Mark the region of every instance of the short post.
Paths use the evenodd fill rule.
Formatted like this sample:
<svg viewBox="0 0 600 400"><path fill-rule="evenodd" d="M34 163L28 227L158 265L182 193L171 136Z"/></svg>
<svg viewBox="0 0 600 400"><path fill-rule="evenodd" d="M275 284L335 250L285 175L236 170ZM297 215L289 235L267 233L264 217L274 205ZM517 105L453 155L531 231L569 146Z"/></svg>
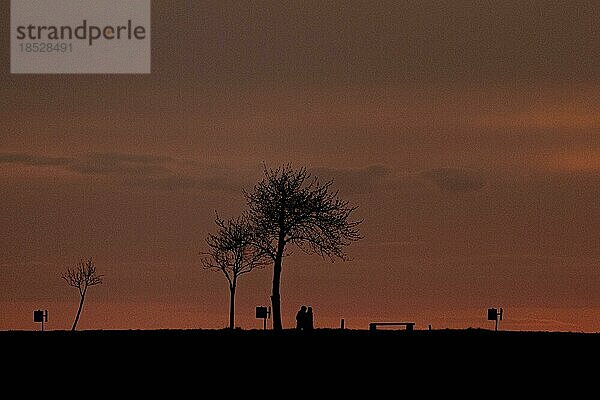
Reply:
<svg viewBox="0 0 600 400"><path fill-rule="evenodd" d="M341 324L340 329L343 330L345 329L345 321L342 317L341 322Z"/></svg>

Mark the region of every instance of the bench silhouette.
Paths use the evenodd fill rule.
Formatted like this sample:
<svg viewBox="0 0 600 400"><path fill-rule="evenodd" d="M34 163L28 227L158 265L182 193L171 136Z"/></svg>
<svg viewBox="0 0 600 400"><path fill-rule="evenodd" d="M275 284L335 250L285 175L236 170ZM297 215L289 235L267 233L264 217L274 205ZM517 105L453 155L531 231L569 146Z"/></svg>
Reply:
<svg viewBox="0 0 600 400"><path fill-rule="evenodd" d="M408 331L413 331L415 323L413 322L375 322L369 324L369 331L373 331L377 330L377 326L405 326L407 332Z"/></svg>

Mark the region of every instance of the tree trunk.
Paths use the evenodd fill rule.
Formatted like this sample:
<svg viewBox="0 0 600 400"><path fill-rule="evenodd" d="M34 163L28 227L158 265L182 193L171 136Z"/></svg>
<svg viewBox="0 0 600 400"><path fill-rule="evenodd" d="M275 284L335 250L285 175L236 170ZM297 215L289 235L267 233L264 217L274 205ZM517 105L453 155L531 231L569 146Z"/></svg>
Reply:
<svg viewBox="0 0 600 400"><path fill-rule="evenodd" d="M280 298L280 281L282 266L282 261L284 248L285 244L284 240L280 236L278 244L278 248L274 264L273 281L271 301L272 303L273 329L277 331L282 330L281 309Z"/></svg>
<svg viewBox="0 0 600 400"><path fill-rule="evenodd" d="M71 331L75 331L76 329L77 324L80 317L80 316L84 302L85 295L84 293L81 297L80 295L80 301L77 313Z"/></svg>
<svg viewBox="0 0 600 400"><path fill-rule="evenodd" d="M233 330L234 328L234 323L235 303L235 293L236 289L235 284L231 286L230 287L230 303L229 324L229 328Z"/></svg>

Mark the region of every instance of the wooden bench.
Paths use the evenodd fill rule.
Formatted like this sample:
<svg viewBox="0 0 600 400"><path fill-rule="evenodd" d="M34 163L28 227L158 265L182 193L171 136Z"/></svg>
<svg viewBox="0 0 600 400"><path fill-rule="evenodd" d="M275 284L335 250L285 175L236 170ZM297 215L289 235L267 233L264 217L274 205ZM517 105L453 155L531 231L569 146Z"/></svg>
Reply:
<svg viewBox="0 0 600 400"><path fill-rule="evenodd" d="M377 322L373 323L369 323L369 330L371 331L375 331L377 330L377 326L405 326L407 332L408 331L413 331L415 323L413 322Z"/></svg>

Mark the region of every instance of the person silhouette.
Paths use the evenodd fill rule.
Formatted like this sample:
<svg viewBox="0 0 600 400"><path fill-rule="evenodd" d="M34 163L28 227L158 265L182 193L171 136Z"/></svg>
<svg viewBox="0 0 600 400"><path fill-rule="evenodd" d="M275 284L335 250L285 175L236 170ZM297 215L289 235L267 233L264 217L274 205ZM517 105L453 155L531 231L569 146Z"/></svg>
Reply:
<svg viewBox="0 0 600 400"><path fill-rule="evenodd" d="M312 307L308 307L305 318L305 330L310 331L312 331L314 327L313 312Z"/></svg>
<svg viewBox="0 0 600 400"><path fill-rule="evenodd" d="M300 331L305 329L306 325L307 310L306 306L302 305L296 316L296 320L297 324L296 326L296 330Z"/></svg>

